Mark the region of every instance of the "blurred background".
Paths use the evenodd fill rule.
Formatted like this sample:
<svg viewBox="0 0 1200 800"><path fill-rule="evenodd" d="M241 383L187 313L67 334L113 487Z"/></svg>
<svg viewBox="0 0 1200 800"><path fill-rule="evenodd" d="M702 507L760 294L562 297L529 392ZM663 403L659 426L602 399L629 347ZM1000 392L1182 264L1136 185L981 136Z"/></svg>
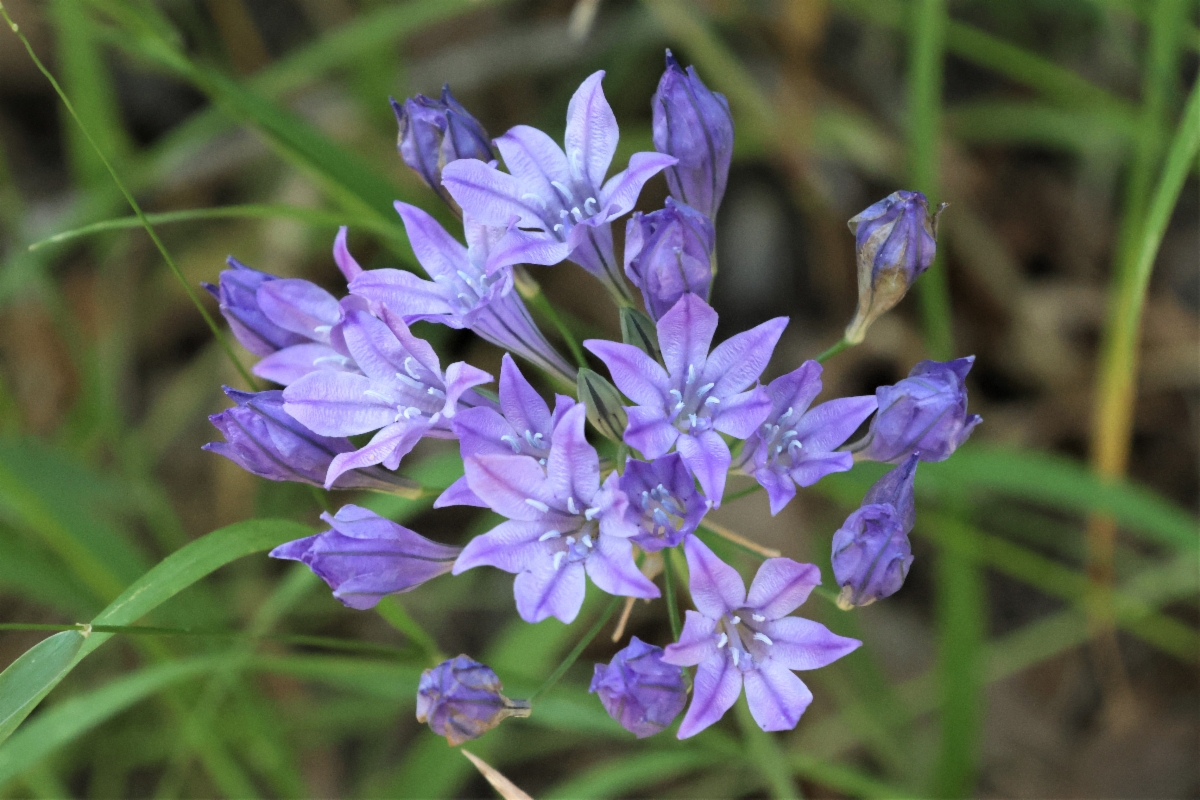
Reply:
<svg viewBox="0 0 1200 800"><path fill-rule="evenodd" d="M399 198L451 218L397 156L389 98L450 88L493 136L524 122L560 138L570 93L597 68L622 129L617 162L650 148L650 104L668 47L732 104L738 147L718 225L720 338L782 313L792 319L767 377L784 373L837 341L857 302L851 216L900 187L952 204L943 216L937 269L952 302L952 355L977 355L969 383L971 410L985 417L971 443L943 465L922 465L915 561L904 589L886 602L847 614L817 596L799 611L867 644L837 665L806 676L817 698L794 733L758 738L731 718L694 741L632 741L585 692L592 664L617 650L605 630L531 720L507 722L471 747L533 796L774 796L1195 797L1200 795L1200 650L1196 521L1200 400L1200 206L1193 149L1179 201L1168 195L1166 227L1144 298L1128 285L1198 63L1197 4L1177 0L410 0L7 0L5 7L62 85L91 136L147 211L189 286L216 279L228 254L258 269L346 290L329 254L337 224L350 225L350 248L365 267L416 266L390 202ZM116 188L99 158L15 36L3 31L0 53L0 619L24 624L87 621L149 567L206 532L255 516L319 524L320 492L258 479L199 446L218 437L205 418L228 405L220 386L246 388ZM408 615L345 610L306 569L253 554L215 572L140 622L243 634L229 637L119 636L65 679L26 725L51 721L0 748L0 794L7 797L486 796L491 791L465 760L413 719L414 683L430 652L468 653L494 666L512 697L535 688L599 613L593 596L575 626L517 621L509 576L487 569L436 581L401 599ZM864 466L804 493L774 519L760 494L724 506L714 519L755 541L829 570L829 537L878 473ZM826 364L826 396L872 393L928 356L928 319L916 294L875 324L864 343ZM565 265L532 271L579 336L620 337L616 314L584 271ZM493 523L467 509L429 510L429 502L377 496L357 499L440 541L459 543ZM423 328L444 357L497 371L500 353L467 333ZM432 487L454 480L454 449L424 444L407 462ZM1098 377L1101 363L1138 393L1131 418L1106 428L1092 411L1121 393ZM1130 296L1143 318L1137 358L1120 361L1112 310ZM670 639L662 604L637 604L627 630L659 645ZM8 665L47 633L0 632L0 664ZM296 634L373 643L371 652L343 652ZM161 668L202 658L205 672L167 681ZM642 193L640 210L660 208L667 188L658 177ZM1088 574L1114 592L1093 606ZM736 550L725 555L749 572L756 562Z"/></svg>

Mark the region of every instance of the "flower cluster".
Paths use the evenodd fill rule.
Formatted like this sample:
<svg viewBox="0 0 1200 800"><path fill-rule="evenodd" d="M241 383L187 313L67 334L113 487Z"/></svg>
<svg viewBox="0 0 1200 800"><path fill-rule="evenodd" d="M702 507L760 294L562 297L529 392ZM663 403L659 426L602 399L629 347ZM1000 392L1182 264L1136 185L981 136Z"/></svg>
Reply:
<svg viewBox="0 0 1200 800"><path fill-rule="evenodd" d="M744 691L752 717L767 732L794 728L813 696L795 672L821 668L861 645L793 612L821 582L819 567L785 558L766 559L749 585L704 542L705 515L723 502L728 475L747 475L765 490L772 514L778 514L798 491L866 459L894 465L832 537L831 564L843 609L865 605L897 592L910 566L917 463L945 459L967 439L980 417L967 414L965 380L973 359L919 363L906 379L868 395L819 402L823 367L813 359L765 384L761 381L789 320L776 318L714 344L719 315L709 304L718 213L730 165L734 129L727 102L667 53L667 67L652 103L654 152L634 153L625 169L609 177L619 132L598 71L584 81L570 101L563 147L537 129L518 125L493 141L446 87L440 99L418 96L396 104L401 157L461 219L463 244L425 211L399 201L395 206L426 278L402 269L363 269L349 252L343 227L332 250L349 292L339 299L309 281L267 275L231 259L212 292L238 340L260 359L253 372L283 388L254 393L226 390L236 405L210 418L227 440L206 446L260 476L340 489L414 494L422 489L395 471L424 437L456 440L464 475L441 493L435 505L487 507L504 521L460 546L438 543L355 504L322 516L331 529L275 548L271 556L306 563L349 608L371 609L386 595L409 591L438 576L489 566L512 574L516 610L524 621L575 621L589 581L610 596L655 600L663 594L655 581L665 559L686 560L692 606L676 641L657 646L635 638L606 665L597 663L591 688L613 719L640 738L667 729L687 706L676 735L689 738L718 721ZM855 217L861 303L844 342L860 341L872 319L895 304L934 256L936 221L919 192L898 192ZM600 280L620 306L625 342L591 339L582 343L612 378L567 363L540 331L514 286L530 281L520 265L574 261ZM528 716L531 704L505 698L495 672L465 655L425 671L418 692L418 718L454 744L479 736L509 716ZM496 394L481 388L494 377L462 361L443 367L433 348L409 327L419 320L472 331L504 350ZM633 209L645 181L662 171L671 195L662 209L629 216L623 258L615 257L611 225ZM577 396L543 397L515 359L562 386L578 386ZM635 309L626 275L640 293L647 314ZM847 442L871 418L866 435Z"/></svg>

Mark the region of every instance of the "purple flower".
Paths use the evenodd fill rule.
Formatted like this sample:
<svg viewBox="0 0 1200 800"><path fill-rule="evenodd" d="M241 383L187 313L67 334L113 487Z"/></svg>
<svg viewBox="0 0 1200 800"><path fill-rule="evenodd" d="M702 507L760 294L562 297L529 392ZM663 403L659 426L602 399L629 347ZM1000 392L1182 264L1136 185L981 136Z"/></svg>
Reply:
<svg viewBox="0 0 1200 800"><path fill-rule="evenodd" d="M507 232L490 255L489 272L498 264L526 263L552 265L569 257L599 278L618 296L628 297L612 251L611 221L631 210L646 180L676 161L673 157L651 152L634 153L627 169L604 181L619 140L616 119L601 89L602 70L588 77L572 97L568 109L564 151L546 133L528 126L516 126L494 141L508 169L508 174L480 161L465 159L447 165L443 171L443 184L467 215L487 226L506 228Z"/></svg>
<svg viewBox="0 0 1200 800"><path fill-rule="evenodd" d="M589 693L598 693L602 704L611 717L640 739L659 732L673 721L683 709L688 698L682 668L662 661L663 648L650 645L633 636L629 645L615 655L608 665L596 663Z"/></svg>
<svg viewBox="0 0 1200 800"><path fill-rule="evenodd" d="M707 499L696 489L694 479L678 453L673 453L649 463L632 459L627 460L624 474L620 481L620 487L629 499L627 518L640 529L632 541L647 552L653 552L678 545L688 534L694 532L708 509Z"/></svg>
<svg viewBox="0 0 1200 800"><path fill-rule="evenodd" d="M332 529L319 534L286 543L270 551L273 558L299 561L305 564L333 590L333 596L348 607L363 610L373 608L384 595L410 591L428 580L450 571L461 549L436 543L402 526L356 505L345 505L334 516L324 512L321 517Z"/></svg>
<svg viewBox="0 0 1200 800"><path fill-rule="evenodd" d="M898 464L911 453L919 451L921 461L944 461L965 441L982 418L977 415L968 415L965 379L974 362L974 355L946 362L921 361L911 370L907 378L894 385L879 387L876 392L879 411L873 420L867 435L865 448L858 453L859 458Z"/></svg>
<svg viewBox="0 0 1200 800"><path fill-rule="evenodd" d="M423 672L418 687L416 713L418 722L427 722L434 732L447 738L452 747L478 737L495 727L508 717L528 717L531 713L528 701L513 701L501 694L502 685L497 675L488 667L464 655L459 655Z"/></svg>
<svg viewBox="0 0 1200 800"><path fill-rule="evenodd" d="M460 443L460 452L464 462L471 457L482 455L526 455L536 459L544 467L549 454L553 431L565 413L576 404L573 398L556 394L553 415L546 403L523 376L511 356L505 354L502 359L499 387L499 411L486 406L460 410L453 420L452 428ZM435 508L457 505L488 506L471 491L465 474L448 488L434 503Z"/></svg>
<svg viewBox="0 0 1200 800"><path fill-rule="evenodd" d="M319 486L324 485L329 466L336 456L355 450L349 439L321 436L307 429L284 411L283 393L278 390L250 394L225 387L225 393L238 404L208 418L227 440L205 444L202 449L222 455L253 474L275 481L294 481ZM338 477L331 489L373 489L387 492L408 493L420 489L412 481L377 467L347 471Z"/></svg>
<svg viewBox="0 0 1200 800"><path fill-rule="evenodd" d="M712 256L715 246L715 231L712 223L705 215L668 197L664 208L646 215L636 211L627 223L625 249L625 273L642 293L646 309L655 321L664 314L687 292L703 298L708 298L712 276Z"/></svg>
<svg viewBox="0 0 1200 800"><path fill-rule="evenodd" d="M851 452L834 452L876 408L876 399L871 396L840 398L809 408L822 389L822 366L811 359L792 372L775 379L766 387L773 404L771 412L758 431L757 440L748 441L741 458L745 465L752 461L753 476L767 490L773 515L778 513L795 495L797 486L808 487L830 473L848 471L854 464Z"/></svg>
<svg viewBox="0 0 1200 800"><path fill-rule="evenodd" d="M484 402L472 393L463 396L471 387L492 381L491 376L460 361L450 365L443 374L436 354L426 341L414 337L403 321L384 308L382 321L361 310L348 311L342 330L345 345L364 374L323 370L310 373L284 389L285 411L312 431L325 436L350 436L379 430L369 443L356 452L341 454L333 459L325 482L328 487L345 471L381 463L393 470L423 435L452 439L448 421L456 412L461 398L470 399L472 404Z"/></svg>
<svg viewBox="0 0 1200 800"><path fill-rule="evenodd" d="M771 558L762 563L747 594L743 579L695 536L686 538L684 545L690 573L690 591L698 611L688 611L679 642L668 646L662 660L681 666L699 665L695 677L692 702L677 734L680 740L695 735L720 719L738 698L744 682L749 708L755 720L764 731L792 730L811 701L813 695L792 670L812 670L829 664L861 646L860 641L838 636L817 622L787 615L804 602L820 580L818 567L784 558Z"/></svg>
<svg viewBox="0 0 1200 800"><path fill-rule="evenodd" d="M746 392L765 368L788 319L779 317L728 339L709 354L709 349L717 324L717 313L696 295L686 294L657 323L658 338L667 370L633 345L597 340L584 341L584 345L607 365L617 387L638 405L628 408L629 422L623 440L649 459L657 459L675 447L711 502L719 507L731 458L730 451L720 432L743 440L751 436L770 414L771 398L760 385Z"/></svg>
<svg viewBox="0 0 1200 800"><path fill-rule="evenodd" d="M433 321L455 328L469 328L485 339L573 382L576 372L548 343L535 324L520 297L513 291L512 267L503 266L489 274L483 269L494 237L503 231L486 228L467 218L464 223L468 246L461 245L429 215L417 207L398 202L394 204L403 221L417 259L433 281L423 280L411 272L395 269L379 269L362 272L350 282L350 292L366 299L376 311L385 306L408 323L420 320Z"/></svg>
<svg viewBox="0 0 1200 800"><path fill-rule="evenodd" d="M232 269L221 272L218 288L206 283L204 287L220 301L220 307L240 343L253 353L264 357L252 370L256 375L283 385L288 385L309 372L322 369L355 371L356 367L347 353L338 351L337 329L344 316L342 305L332 295L309 281L298 279L284 279L251 269L230 257L228 261ZM344 228L338 238L344 249ZM339 249L335 242L335 259Z"/></svg>
<svg viewBox="0 0 1200 800"><path fill-rule="evenodd" d="M446 84L443 88L440 101L420 94L401 103L391 101L399 126L397 146L403 161L420 176L425 183L450 203L451 199L442 184L441 177L444 166L458 159L477 159L487 163L495 158L486 132L480 123L456 101Z"/></svg>
<svg viewBox="0 0 1200 800"><path fill-rule="evenodd" d="M850 220L848 224L856 239L859 302L856 314L844 333L847 341L856 344L862 341L869 326L881 315L896 305L904 296L917 277L932 264L936 251L937 213L930 215L926 197L919 192L901 190L874 204Z"/></svg>
<svg viewBox="0 0 1200 800"><path fill-rule="evenodd" d="M519 614L526 622L538 622L552 615L567 624L577 616L585 595L585 572L600 589L610 594L644 598L659 598L659 590L636 568L629 539L638 532L625 518L627 499L617 487L619 477L614 471L601 487L598 455L583 435L587 408L578 403L564 414L555 428L545 469L533 457L521 455L477 455L465 460L469 489L508 521L469 542L455 564L454 574L486 564L516 575L514 593Z"/></svg>
<svg viewBox="0 0 1200 800"><path fill-rule="evenodd" d="M902 464L889 471L865 494L861 507L850 515L832 538L832 564L836 581L842 589L837 604L844 609L867 605L896 592L903 583L913 559L908 536L915 524L915 503L913 493L918 454L914 453Z"/></svg>
<svg viewBox="0 0 1200 800"><path fill-rule="evenodd" d="M694 68L689 66L685 72L668 49L666 56L666 68L652 101L654 146L657 151L677 157L678 163L664 171L672 196L711 218L715 218L724 193L732 156L734 130L728 102L722 94L710 91L699 78Z"/></svg>

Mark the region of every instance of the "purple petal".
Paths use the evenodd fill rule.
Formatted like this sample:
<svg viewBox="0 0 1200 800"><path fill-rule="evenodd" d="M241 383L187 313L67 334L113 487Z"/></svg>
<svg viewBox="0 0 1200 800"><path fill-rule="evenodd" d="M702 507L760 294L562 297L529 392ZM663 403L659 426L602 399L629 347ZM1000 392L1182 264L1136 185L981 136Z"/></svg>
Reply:
<svg viewBox="0 0 1200 800"><path fill-rule="evenodd" d="M794 464L789 473L790 477L798 485L804 487L811 486L827 475L850 470L853 465L853 455L845 452L830 452L832 453L802 454L799 462Z"/></svg>
<svg viewBox="0 0 1200 800"><path fill-rule="evenodd" d="M600 206L606 219L611 220L623 215L633 208L644 185L649 179L677 161L673 156L649 152L638 152L631 156L627 169L615 175L604 184L600 191Z"/></svg>
<svg viewBox="0 0 1200 800"><path fill-rule="evenodd" d="M627 408L628 424L623 437L625 442L649 459L656 459L666 454L681 436L679 430L666 419L661 408L641 406Z"/></svg>
<svg viewBox="0 0 1200 800"><path fill-rule="evenodd" d="M466 248L449 234L434 218L420 208L396 200L394 206L402 219L414 253L419 263L431 277L454 277L457 272L469 264Z"/></svg>
<svg viewBox="0 0 1200 800"><path fill-rule="evenodd" d="M427 342L413 335L408 326L401 318L391 313L385 308L382 315L382 320L407 352L436 379L442 376L438 355Z"/></svg>
<svg viewBox="0 0 1200 800"><path fill-rule="evenodd" d="M754 471L755 480L767 491L772 516L776 515L795 497L797 487L789 475L781 470L776 470L768 465Z"/></svg>
<svg viewBox="0 0 1200 800"><path fill-rule="evenodd" d="M284 386L288 386L311 372L319 370L349 371L348 360L326 345L313 343L289 346L264 358L253 366L252 372L256 375Z"/></svg>
<svg viewBox="0 0 1200 800"><path fill-rule="evenodd" d="M748 331L735 335L718 346L709 356L703 371L703 382L716 382L712 394L722 398L745 389L759 377L769 361L775 346L788 322L788 318L780 317L768 321Z"/></svg>
<svg viewBox="0 0 1200 800"><path fill-rule="evenodd" d="M878 403L874 395L833 399L810 409L795 428L806 450L822 453L830 451L841 446L876 409Z"/></svg>
<svg viewBox="0 0 1200 800"><path fill-rule="evenodd" d="M683 542L690 575L689 586L693 601L698 611L712 619L717 619L745 605L746 599L745 585L737 571L722 561L697 536L690 536Z"/></svg>
<svg viewBox="0 0 1200 800"><path fill-rule="evenodd" d="M427 319L454 314L454 309L448 298L448 291L436 283L422 279L411 272L390 268L365 271L350 283L349 290L354 294L365 298L376 308L384 305L393 313L411 319Z"/></svg>
<svg viewBox="0 0 1200 800"><path fill-rule="evenodd" d="M403 456L409 453L428 429L428 425L422 420L407 420L387 426L378 431L368 444L355 452L339 454L331 461L326 478L325 488L331 488L338 478L345 472L381 463L390 470L396 469Z"/></svg>
<svg viewBox="0 0 1200 800"><path fill-rule="evenodd" d="M781 731L794 729L802 715L812 700L812 693L796 675L781 665L768 659L757 669L748 671L744 676L747 700L753 718L763 731Z"/></svg>
<svg viewBox="0 0 1200 800"><path fill-rule="evenodd" d="M591 339L583 341L583 346L598 357L608 368L614 383L625 395L641 406L661 406L665 401L669 387L668 377L661 366L642 350L631 345L604 340Z"/></svg>
<svg viewBox="0 0 1200 800"><path fill-rule="evenodd" d="M389 384L398 372L404 371L404 362L409 354L386 324L370 314L362 311L351 311L347 315L342 331L346 346L356 363L369 378Z"/></svg>
<svg viewBox="0 0 1200 800"><path fill-rule="evenodd" d="M520 573L514 581L514 594L519 615L527 622L536 623L552 615L568 625L575 619L582 605L586 589L585 571L581 562L565 563L556 570L549 559L541 559L531 570Z"/></svg>
<svg viewBox="0 0 1200 800"><path fill-rule="evenodd" d="M663 661L680 666L694 666L718 653L716 631L717 621L693 610L686 610L685 615L685 623L678 642L668 645L664 652Z"/></svg>
<svg viewBox="0 0 1200 800"><path fill-rule="evenodd" d="M516 178L522 192L536 196L544 202L548 199L558 198L558 194L552 183L557 182L565 186L571 186L571 173L563 149L541 130L525 125L519 125L512 128L494 141L510 174Z"/></svg>
<svg viewBox="0 0 1200 800"><path fill-rule="evenodd" d="M691 364L699 371L705 363L718 320L716 312L700 298L691 294L685 294L657 323L659 342L667 370L674 379L682 380Z"/></svg>
<svg viewBox="0 0 1200 800"><path fill-rule="evenodd" d="M336 264L348 283L354 280L363 270L354 257L350 254L347 244L347 233L349 229L345 226L341 226L335 239L333 250L333 256Z"/></svg>
<svg viewBox="0 0 1200 800"><path fill-rule="evenodd" d="M653 599L661 596L657 587L639 571L633 558L632 546L628 539L615 537L610 535L600 535L595 548L585 561L587 574L599 589L611 595Z"/></svg>
<svg viewBox="0 0 1200 800"><path fill-rule="evenodd" d="M482 500L470 489L465 474L450 485L433 503L433 508L437 509L446 507L463 505L487 508L487 503Z"/></svg>
<svg viewBox="0 0 1200 800"><path fill-rule="evenodd" d="M808 360L791 372L781 376L770 382L767 389L777 411L782 413L790 407L795 415L803 414L822 390L821 376L823 371L821 364L813 360Z"/></svg>
<svg viewBox="0 0 1200 800"><path fill-rule="evenodd" d="M753 435L771 414L772 403L765 389L760 386L752 390L731 396L721 401L716 414L712 417L713 425L717 430L740 439L746 439Z"/></svg>
<svg viewBox="0 0 1200 800"><path fill-rule="evenodd" d="M594 189L601 186L617 147L618 129L616 118L604 95L601 83L605 71L597 71L584 80L571 98L568 108L564 141L567 157L574 168L576 178L584 180Z"/></svg>
<svg viewBox="0 0 1200 800"><path fill-rule="evenodd" d="M581 402L567 412L553 432L551 448L546 465L547 484L551 487L555 496L564 500L571 497L589 504L599 489L599 460L595 449L587 442L585 434L586 408Z"/></svg>
<svg viewBox="0 0 1200 800"><path fill-rule="evenodd" d="M750 587L746 602L747 606L758 611L770 621L786 615L805 602L812 590L821 583L820 571L815 565L798 563L788 558L771 558L762 563Z"/></svg>
<svg viewBox="0 0 1200 800"><path fill-rule="evenodd" d="M809 670L823 667L839 659L861 646L860 641L834 634L825 626L817 622L799 617L789 616L765 624L762 629L773 641L770 650L770 660L790 670Z"/></svg>
<svg viewBox="0 0 1200 800"><path fill-rule="evenodd" d="M700 732L720 719L737 700L742 688L742 674L725 652L703 662L698 666L694 684L692 702L681 724L677 735L679 739L686 739Z"/></svg>
<svg viewBox="0 0 1200 800"><path fill-rule="evenodd" d="M546 545L538 539L547 529L547 524L539 521L532 522L508 520L487 532L472 539L457 558L453 570L455 576L467 570L481 566L491 566L515 574L528 569L545 555Z"/></svg>
<svg viewBox="0 0 1200 800"><path fill-rule="evenodd" d="M454 417L452 428L460 443L460 452L464 460L470 457L480 455L513 455L522 454L519 448L515 453L512 447L501 438L505 436L521 435L494 409L480 407L460 410Z"/></svg>
<svg viewBox="0 0 1200 800"><path fill-rule="evenodd" d="M524 377L512 357L506 353L503 357L499 385L500 408L505 418L520 435L527 431L534 433L541 433L548 438L552 432L551 415L547 403Z"/></svg>
<svg viewBox="0 0 1200 800"><path fill-rule="evenodd" d="M265 282L257 289L256 296L259 306L268 319L283 329L316 339L327 338L329 329L341 319L341 310L336 298L311 282L299 279L281 279Z"/></svg>
<svg viewBox="0 0 1200 800"><path fill-rule="evenodd" d="M523 190L516 178L476 159L461 159L446 165L442 174L443 184L463 210L466 215L483 224L495 227L506 228L515 216L522 227L541 228L544 224L539 216L540 208L526 199L522 199Z"/></svg>
<svg viewBox="0 0 1200 800"><path fill-rule="evenodd" d="M463 362L455 362L448 366L445 375L445 390L446 400L442 414L448 418L454 417L457 408L459 397L470 388L492 382L492 376L482 370Z"/></svg>
<svg viewBox="0 0 1200 800"><path fill-rule="evenodd" d="M549 266L558 264L569 256L571 248L568 243L559 241L553 234L542 231L528 231L510 225L502 238L491 248L486 260L485 269L489 275L505 267L522 263Z"/></svg>
<svg viewBox="0 0 1200 800"><path fill-rule="evenodd" d="M379 399L365 394L374 385L370 379L358 374L323 370L309 373L284 389L284 411L309 429L323 436L344 436L355 435L375 430L393 422L396 415L395 405L385 399Z"/></svg>
<svg viewBox="0 0 1200 800"><path fill-rule="evenodd" d="M470 488L496 512L511 519L534 521L542 518L542 512L525 500L545 502L554 498L545 490L546 477L536 460L530 457L513 455L481 455L466 459L465 472Z"/></svg>
<svg viewBox="0 0 1200 800"><path fill-rule="evenodd" d="M713 507L719 507L723 494L727 475L732 459L728 446L716 431L709 430L696 434L681 434L676 443L676 448L686 464L698 480L704 493L713 503Z"/></svg>

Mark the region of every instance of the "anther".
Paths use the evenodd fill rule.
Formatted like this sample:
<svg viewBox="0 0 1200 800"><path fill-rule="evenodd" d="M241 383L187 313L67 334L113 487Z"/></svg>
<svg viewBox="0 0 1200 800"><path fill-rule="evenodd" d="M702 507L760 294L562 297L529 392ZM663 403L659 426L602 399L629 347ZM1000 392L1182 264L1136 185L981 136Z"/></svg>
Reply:
<svg viewBox="0 0 1200 800"><path fill-rule="evenodd" d="M729 643L729 638L726 633L722 632L718 640L717 644L718 650L724 647Z"/></svg>
<svg viewBox="0 0 1200 800"><path fill-rule="evenodd" d="M573 497L568 497L566 504L569 512L573 515L577 515L579 513L577 508Z"/></svg>
<svg viewBox="0 0 1200 800"><path fill-rule="evenodd" d="M741 619L738 615L733 615L731 618L731 622L735 625L739 624L741 623Z"/></svg>
<svg viewBox="0 0 1200 800"><path fill-rule="evenodd" d="M514 454L519 454L521 450L519 440L511 434L505 434L500 437L501 441L508 443Z"/></svg>
<svg viewBox="0 0 1200 800"><path fill-rule="evenodd" d="M320 325L314 327L313 332L319 335L323 335L327 334L331 332L332 326L328 325Z"/></svg>
<svg viewBox="0 0 1200 800"><path fill-rule="evenodd" d="M585 510L584 515L586 520L590 521L594 519L600 512L600 507L591 507L586 509Z"/></svg>
<svg viewBox="0 0 1200 800"><path fill-rule="evenodd" d="M696 375L695 374L695 369L693 364L689 364L686 379L686 383L689 385L694 383Z"/></svg>
<svg viewBox="0 0 1200 800"><path fill-rule="evenodd" d="M531 498L526 498L524 502L539 511L544 513L549 511L549 508L547 504L538 500Z"/></svg>
<svg viewBox="0 0 1200 800"><path fill-rule="evenodd" d="M697 396L702 397L715 386L715 383L710 382L701 386L697 391Z"/></svg>
<svg viewBox="0 0 1200 800"><path fill-rule="evenodd" d="M561 532L555 529L551 529L539 537L538 541L543 542L561 536Z"/></svg>
<svg viewBox="0 0 1200 800"><path fill-rule="evenodd" d="M756 632L753 637L754 640L760 641L768 645L773 645L773 641L766 635L760 632Z"/></svg>
<svg viewBox="0 0 1200 800"><path fill-rule="evenodd" d="M751 618L756 622L762 622L766 620L765 616L757 613L753 613Z"/></svg>
<svg viewBox="0 0 1200 800"><path fill-rule="evenodd" d="M563 560L566 556L566 551L559 551L554 554L553 559L553 567L555 570L559 569Z"/></svg>

